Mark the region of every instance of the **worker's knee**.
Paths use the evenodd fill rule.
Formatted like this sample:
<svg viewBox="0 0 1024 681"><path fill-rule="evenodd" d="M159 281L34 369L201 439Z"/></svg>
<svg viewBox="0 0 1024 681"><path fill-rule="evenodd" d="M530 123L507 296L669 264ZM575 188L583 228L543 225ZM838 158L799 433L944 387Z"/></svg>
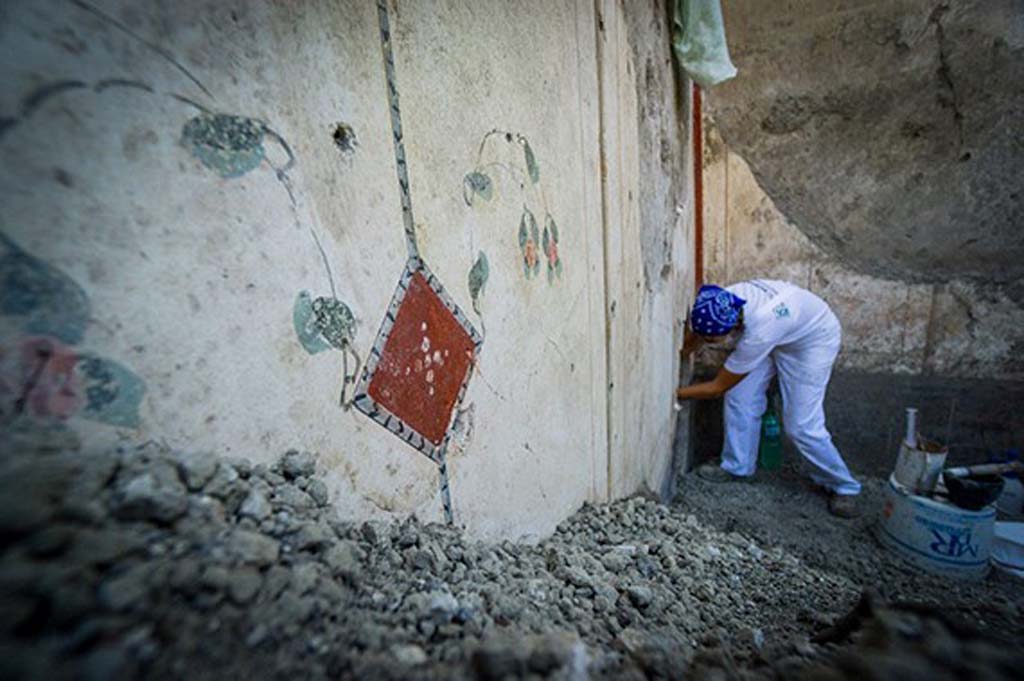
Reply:
<svg viewBox="0 0 1024 681"><path fill-rule="evenodd" d="M830 440L830 435L823 425L811 423L799 423L792 426L787 426L785 429L787 436L799 447L804 447L813 448L825 442Z"/></svg>
<svg viewBox="0 0 1024 681"><path fill-rule="evenodd" d="M755 396L735 394L731 391L726 393L724 400L726 409L737 416L741 416L749 418L760 418L764 412L767 406L767 399L763 396Z"/></svg>

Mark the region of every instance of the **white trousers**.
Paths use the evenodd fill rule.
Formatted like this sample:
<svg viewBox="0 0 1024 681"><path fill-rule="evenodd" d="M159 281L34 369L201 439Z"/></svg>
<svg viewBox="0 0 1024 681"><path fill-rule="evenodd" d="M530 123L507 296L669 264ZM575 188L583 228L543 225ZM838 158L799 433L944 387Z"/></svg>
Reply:
<svg viewBox="0 0 1024 681"><path fill-rule="evenodd" d="M834 325L824 330L812 341L795 350L778 348L740 382L726 393L724 409L725 438L721 467L733 475L750 477L756 470L762 416L767 406L767 390L774 375L778 372L783 404L783 423L787 434L803 457L812 465L812 480L839 495L856 495L862 487L852 476L826 429L823 402L833 366L841 345L841 331L837 320Z"/></svg>

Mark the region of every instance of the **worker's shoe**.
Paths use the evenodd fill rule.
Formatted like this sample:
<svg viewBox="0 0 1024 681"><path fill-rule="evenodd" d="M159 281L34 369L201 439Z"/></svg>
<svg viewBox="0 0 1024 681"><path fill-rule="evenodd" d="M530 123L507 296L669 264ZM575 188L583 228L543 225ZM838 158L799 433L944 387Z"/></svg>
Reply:
<svg viewBox="0 0 1024 681"><path fill-rule="evenodd" d="M714 482L722 482L743 481L748 478L734 475L723 469L719 464L712 463L708 463L697 467L696 472L699 478Z"/></svg>
<svg viewBox="0 0 1024 681"><path fill-rule="evenodd" d="M838 517L849 519L857 517L861 514L857 504L858 495L844 495L832 494L829 499L828 506L830 513Z"/></svg>

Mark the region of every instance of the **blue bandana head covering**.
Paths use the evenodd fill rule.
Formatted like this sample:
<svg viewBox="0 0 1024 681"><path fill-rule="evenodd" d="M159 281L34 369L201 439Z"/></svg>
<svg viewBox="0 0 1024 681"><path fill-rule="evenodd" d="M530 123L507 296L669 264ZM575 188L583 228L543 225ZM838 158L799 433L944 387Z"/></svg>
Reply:
<svg viewBox="0 0 1024 681"><path fill-rule="evenodd" d="M741 310L746 301L718 286L712 285L705 285L700 288L690 316L690 321L693 331L699 335L706 336L716 336L725 335L735 327L739 320Z"/></svg>

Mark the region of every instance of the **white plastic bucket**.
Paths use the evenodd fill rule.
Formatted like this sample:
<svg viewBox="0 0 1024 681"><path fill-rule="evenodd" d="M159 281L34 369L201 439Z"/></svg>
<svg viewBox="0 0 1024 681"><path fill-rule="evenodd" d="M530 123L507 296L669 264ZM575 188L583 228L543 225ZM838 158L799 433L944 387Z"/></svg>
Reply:
<svg viewBox="0 0 1024 681"><path fill-rule="evenodd" d="M1003 492L997 501L997 509L1006 517L1012 519L1016 519L1024 517L1024 485L1018 475L1011 476L1004 476L1005 483Z"/></svg>
<svg viewBox="0 0 1024 681"><path fill-rule="evenodd" d="M939 445L919 437L917 441L917 446L912 447L906 442L901 443L894 472L895 479L900 484L917 493L928 493L934 490L946 460L947 450Z"/></svg>
<svg viewBox="0 0 1024 681"><path fill-rule="evenodd" d="M994 542L992 550L992 561L996 567L1017 577L1024 578L1024 522L996 522L994 532Z"/></svg>
<svg viewBox="0 0 1024 681"><path fill-rule="evenodd" d="M881 543L910 562L930 572L962 579L981 579L988 573L996 512L994 505L977 511L965 510L945 501L915 495L897 481L894 474L888 480L880 522L876 526L876 535Z"/></svg>

